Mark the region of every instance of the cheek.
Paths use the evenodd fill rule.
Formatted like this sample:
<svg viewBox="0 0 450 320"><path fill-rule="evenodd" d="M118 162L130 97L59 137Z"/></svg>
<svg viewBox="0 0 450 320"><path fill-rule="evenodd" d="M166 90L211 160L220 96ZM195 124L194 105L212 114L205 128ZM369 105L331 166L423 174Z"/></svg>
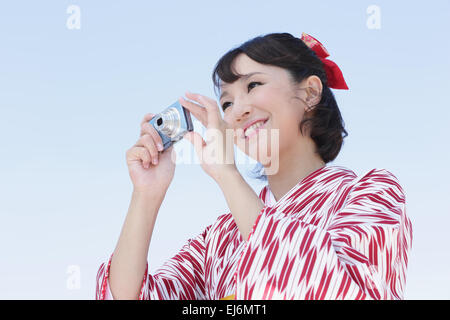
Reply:
<svg viewBox="0 0 450 320"><path fill-rule="evenodd" d="M252 99L251 100L254 105L266 111L271 112L275 111L278 106L279 106L281 101L279 101L280 97L279 93L272 89L268 87L263 88L262 86L259 91L255 93Z"/></svg>
<svg viewBox="0 0 450 320"><path fill-rule="evenodd" d="M287 105L284 110L279 112L276 118L276 128L279 128L279 132L280 142L281 146L286 145L290 145L292 140L297 139L300 134L299 126L301 119L301 114L292 106Z"/></svg>
<svg viewBox="0 0 450 320"><path fill-rule="evenodd" d="M262 90L252 99L252 103L262 110L268 113L271 119L266 130L261 130L255 138L251 141L236 138L234 142L240 150L248 156L263 164L270 158L276 157L282 151L291 147L293 143L297 140L300 134L299 126L302 115L301 110L299 106L290 104L279 93L268 90ZM223 118L227 122L226 117Z"/></svg>
<svg viewBox="0 0 450 320"><path fill-rule="evenodd" d="M229 112L223 112L223 118L224 122L231 126L232 125L230 116Z"/></svg>

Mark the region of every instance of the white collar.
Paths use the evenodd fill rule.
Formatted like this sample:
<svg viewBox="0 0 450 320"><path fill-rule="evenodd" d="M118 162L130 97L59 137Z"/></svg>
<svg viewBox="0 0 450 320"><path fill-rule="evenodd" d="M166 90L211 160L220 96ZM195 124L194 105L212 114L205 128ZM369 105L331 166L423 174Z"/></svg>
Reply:
<svg viewBox="0 0 450 320"><path fill-rule="evenodd" d="M273 194L270 189L268 185L267 186L267 191L265 201L266 205L271 206L275 204L276 202L276 201Z"/></svg>

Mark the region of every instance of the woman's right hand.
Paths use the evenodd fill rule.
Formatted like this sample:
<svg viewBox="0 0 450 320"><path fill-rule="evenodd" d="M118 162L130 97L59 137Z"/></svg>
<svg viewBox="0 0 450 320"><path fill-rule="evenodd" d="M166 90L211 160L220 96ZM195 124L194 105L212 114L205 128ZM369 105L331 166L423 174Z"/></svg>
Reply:
<svg viewBox="0 0 450 320"><path fill-rule="evenodd" d="M176 162L176 154L172 146L160 153L161 148L158 149L158 144L162 145L162 140L155 128L149 122L155 115L150 113L145 115L141 123L141 129L140 138L134 146L127 150L126 155L126 159L129 172L135 190L146 192L160 192L164 194L172 181L174 174Z"/></svg>

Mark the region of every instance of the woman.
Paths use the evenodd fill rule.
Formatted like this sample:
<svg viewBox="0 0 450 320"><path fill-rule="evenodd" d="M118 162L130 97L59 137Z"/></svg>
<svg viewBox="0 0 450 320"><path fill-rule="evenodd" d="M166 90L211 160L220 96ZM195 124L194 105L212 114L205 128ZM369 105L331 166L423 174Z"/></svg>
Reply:
<svg viewBox="0 0 450 320"><path fill-rule="evenodd" d="M407 265L412 239L411 223L406 214L404 192L396 177L386 169L373 169L359 177L348 168L325 165L337 157L347 133L331 88L348 89L337 64L326 58L329 54L321 43L306 33L299 39L287 33L274 33L253 39L230 51L219 60L213 73L213 81L220 90L220 105L224 112L222 117L215 100L198 94L186 93L187 99L178 100L209 130L220 133L217 138L204 141L198 133L190 132L184 136L193 144L205 172L218 183L226 199L230 212L221 216L196 237L187 241L180 251L153 274L148 274L147 256L149 244L158 210L173 176L175 166L171 148L159 154L160 137L148 123L153 114L146 115L141 124L141 138L127 153L127 162L134 187L131 203L118 243L108 262L101 265L97 277L96 299L376 299L403 299ZM237 171L234 160L233 145L225 142L231 129L237 147L263 165L268 183L257 195ZM213 148L223 151L221 161L206 161Z"/></svg>

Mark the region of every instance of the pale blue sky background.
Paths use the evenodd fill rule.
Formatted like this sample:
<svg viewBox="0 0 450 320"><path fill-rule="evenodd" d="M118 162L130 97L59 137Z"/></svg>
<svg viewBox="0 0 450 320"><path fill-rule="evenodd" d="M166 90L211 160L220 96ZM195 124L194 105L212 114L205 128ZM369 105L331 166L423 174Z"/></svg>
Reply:
<svg viewBox="0 0 450 320"><path fill-rule="evenodd" d="M303 31L311 34L323 43L342 70L350 90L335 92L349 135L338 158L330 164L348 167L359 175L372 168L385 168L396 175L406 192L408 213L413 223L414 238L408 273L406 299L450 299L449 172L449 98L450 48L448 37L450 26L450 2L437 0L425 2L395 1L103 1L16 1L0 2L0 299L94 299L96 271L114 249L129 205L132 188L125 161L125 152L138 140L140 119L148 112L157 113L174 101L187 90L214 97L211 73L216 62L226 51L253 37L273 32L288 32L299 37ZM219 187L196 165L180 164L160 211L149 251L150 272L177 252L188 238L196 235L228 209ZM81 30L70 30L66 27L67 7L73 4L81 8ZM381 10L381 29L368 29L366 8L376 4ZM70 265L79 270L80 287L67 285L72 276ZM258 193L262 184L249 180ZM191 146L185 141L176 150Z"/></svg>

